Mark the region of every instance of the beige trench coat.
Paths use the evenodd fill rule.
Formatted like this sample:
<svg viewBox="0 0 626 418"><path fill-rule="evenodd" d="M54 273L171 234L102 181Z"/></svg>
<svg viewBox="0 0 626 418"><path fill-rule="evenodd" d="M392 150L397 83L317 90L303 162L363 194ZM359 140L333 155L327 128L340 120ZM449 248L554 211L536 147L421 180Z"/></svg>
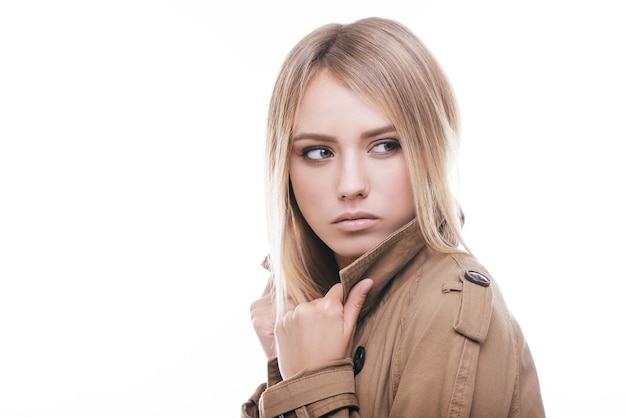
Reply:
<svg viewBox="0 0 626 418"><path fill-rule="evenodd" d="M358 417L378 418L393 417L468 417L485 418L508 417L545 417L538 378L533 359L519 325L508 310L496 284L487 271L471 256L463 254L444 255L435 253L425 246L417 222L413 221L339 273L346 296L353 285L363 278L372 278L374 283L361 312L353 345L355 357L327 364L320 368L304 370L292 378L282 381L275 358L268 363L268 378L242 407L242 417Z"/></svg>

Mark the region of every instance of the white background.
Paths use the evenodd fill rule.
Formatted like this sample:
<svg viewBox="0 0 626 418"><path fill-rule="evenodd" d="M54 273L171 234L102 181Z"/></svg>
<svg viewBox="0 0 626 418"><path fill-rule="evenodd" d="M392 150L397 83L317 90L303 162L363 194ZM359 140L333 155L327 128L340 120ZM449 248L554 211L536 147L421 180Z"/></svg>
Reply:
<svg viewBox="0 0 626 418"><path fill-rule="evenodd" d="M471 247L500 283L508 303L524 329L538 367L549 417L615 416L623 412L624 378L624 217L625 65L623 61L626 32L618 1L393 1L239 2L110 0L106 1L7 1L0 4L0 417L237 417L240 405L265 377L264 358L249 323L248 306L262 291L266 276L260 265L266 251L262 175L265 116L272 84L284 56L296 41L321 24L377 15L397 19L413 29L440 61L456 90L462 113L463 129L459 193L466 215L466 234Z"/></svg>

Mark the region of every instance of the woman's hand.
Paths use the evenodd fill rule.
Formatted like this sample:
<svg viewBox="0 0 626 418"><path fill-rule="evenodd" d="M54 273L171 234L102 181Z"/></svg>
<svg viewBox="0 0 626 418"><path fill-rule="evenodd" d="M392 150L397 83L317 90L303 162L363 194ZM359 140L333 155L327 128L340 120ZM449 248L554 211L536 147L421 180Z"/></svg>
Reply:
<svg viewBox="0 0 626 418"><path fill-rule="evenodd" d="M276 312L272 294L273 286L271 278L267 284L261 297L250 305L250 309L251 321L256 334L268 359L276 357L274 331L276 319ZM291 300L287 308L292 309L296 306Z"/></svg>
<svg viewBox="0 0 626 418"><path fill-rule="evenodd" d="M366 297L373 284L372 279L364 279L355 285L349 294L345 304L342 304L343 290L340 283L334 285L323 298L300 304L293 310L287 312L281 321L276 324L275 331L276 349L279 367L283 380L291 377L303 369L322 365L329 361L343 359L349 357L358 317Z"/></svg>

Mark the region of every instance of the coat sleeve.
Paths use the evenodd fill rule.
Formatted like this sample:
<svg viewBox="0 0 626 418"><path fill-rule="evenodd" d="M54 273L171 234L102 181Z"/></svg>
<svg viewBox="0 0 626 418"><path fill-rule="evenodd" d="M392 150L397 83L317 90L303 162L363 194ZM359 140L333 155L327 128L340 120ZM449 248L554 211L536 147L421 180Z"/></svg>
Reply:
<svg viewBox="0 0 626 418"><path fill-rule="evenodd" d="M493 312L488 332L480 342L475 374L474 391L470 413L470 417L486 416L496 413L513 418L544 418L545 414L538 376L532 355L524 335L518 323L507 307L496 283L493 283ZM470 285L465 283L466 289ZM499 403L493 400L500 399Z"/></svg>
<svg viewBox="0 0 626 418"><path fill-rule="evenodd" d="M242 405L241 412L241 418L254 418L259 417L259 411L258 406L260 397L262 393L265 389L267 387L265 383L261 383L247 401Z"/></svg>
<svg viewBox="0 0 626 418"><path fill-rule="evenodd" d="M545 412L542 400L538 375L532 355L528 345L517 322L513 322L518 342L517 354L519 369L515 384L515 389L510 410L509 417L513 418L538 417L545 417Z"/></svg>
<svg viewBox="0 0 626 418"><path fill-rule="evenodd" d="M344 418L358 418L358 404L356 396L354 374L351 358L328 363L322 367L307 369L286 380L281 380L276 358L268 361L268 382L260 385L251 397L242 407L242 418L265 418L282 416L286 418L300 416L313 417Z"/></svg>
<svg viewBox="0 0 626 418"><path fill-rule="evenodd" d="M427 325L415 327L419 332L412 332L410 324L424 319L406 317L405 325L407 329L403 340L396 351L393 370L397 370L392 379L393 386L390 416L409 416L419 410L420 416L445 417L502 417L519 418L526 417L541 418L545 417L535 366L520 328L506 307L499 291L495 286L484 287L464 280L446 285L439 302L428 307ZM434 296L429 301L437 301Z"/></svg>

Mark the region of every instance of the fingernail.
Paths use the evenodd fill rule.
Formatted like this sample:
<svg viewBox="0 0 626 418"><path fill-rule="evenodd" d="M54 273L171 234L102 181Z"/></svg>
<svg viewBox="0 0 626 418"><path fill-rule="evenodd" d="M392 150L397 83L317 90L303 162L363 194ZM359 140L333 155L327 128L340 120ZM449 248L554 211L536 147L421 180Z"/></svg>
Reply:
<svg viewBox="0 0 626 418"><path fill-rule="evenodd" d="M363 279L362 281L361 290L361 294L365 296L371 289L373 285L373 280L368 278L369 279Z"/></svg>

